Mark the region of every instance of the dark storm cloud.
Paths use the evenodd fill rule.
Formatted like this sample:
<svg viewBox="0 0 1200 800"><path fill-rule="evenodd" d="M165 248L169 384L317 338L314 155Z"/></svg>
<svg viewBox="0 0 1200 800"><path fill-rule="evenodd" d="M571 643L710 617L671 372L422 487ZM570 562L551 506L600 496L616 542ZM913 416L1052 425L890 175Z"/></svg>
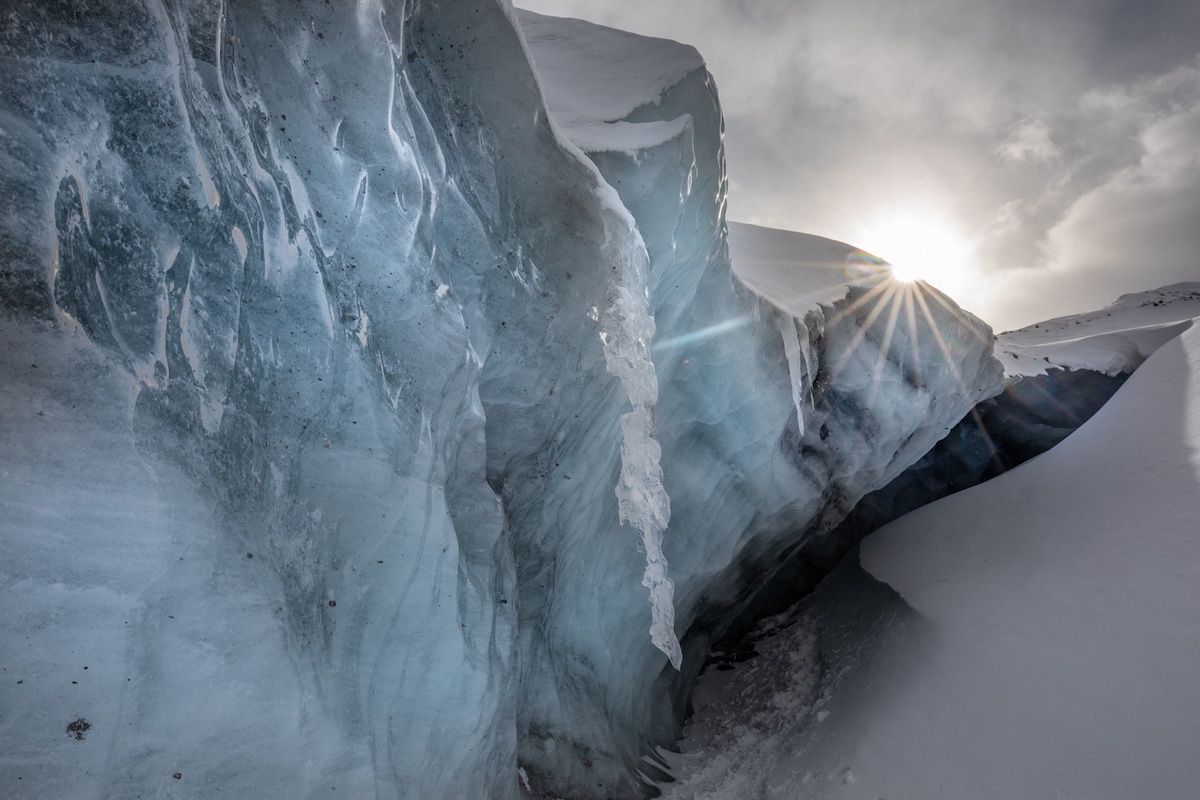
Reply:
<svg viewBox="0 0 1200 800"><path fill-rule="evenodd" d="M1200 141L1195 120L1200 108L1200 4L1190 0L921 0L899 3L886 0L693 0L536 0L525 4L539 12L584 18L642 33L686 41L699 47L718 83L726 116L731 218L853 241L870 218L898 210L923 207L952 220L978 244L982 292L962 301L1001 328L1108 302L1118 294L1200 276L1200 204Z"/></svg>

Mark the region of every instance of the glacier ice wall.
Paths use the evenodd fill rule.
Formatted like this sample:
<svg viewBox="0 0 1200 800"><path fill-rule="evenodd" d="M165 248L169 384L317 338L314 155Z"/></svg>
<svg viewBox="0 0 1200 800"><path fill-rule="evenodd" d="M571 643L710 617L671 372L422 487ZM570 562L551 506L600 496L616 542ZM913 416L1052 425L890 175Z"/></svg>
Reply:
<svg viewBox="0 0 1200 800"><path fill-rule="evenodd" d="M593 26L522 19L504 3L182 2L72 3L14 8L0 30L0 213L2 532L0 651L0 785L7 796L166 793L249 796L516 797L522 780L572 797L639 795L653 746L672 744L680 704L713 636L783 549L828 530L857 500L923 454L974 402L1000 387L985 326L940 301L901 302L885 283L863 284L795 319L747 290L731 275L724 233L725 180L716 89L693 50L627 36L629 52L658 48L671 63L645 101L569 125L552 117L559 70L531 67L550 44L616 34ZM89 722L84 739L65 734L77 718Z"/></svg>
<svg viewBox="0 0 1200 800"><path fill-rule="evenodd" d="M179 771L207 792L257 793L262 785L370 787L381 795L470 796L515 759L513 708L515 607L501 604L515 577L502 511L485 478L484 417L477 390L486 339L470 325L481 312L456 293L504 260L447 168L447 158L405 71L407 27L421 21L404 8L362 4L353 14L320 4L81 4L15 10L4 41L5 297L39 348L95 346L74 360L42 360L38 375L47 403L69 395L73 403L5 434L35 446L55 424L83 426L55 452L71 469L46 464L7 485L8 498L34 498L27 523L9 534L26 543L59 526L57 506L88 506L86 519L58 532L68 553L35 547L6 565L9 592L52 592L38 607L99 591L121 610L77 657L116 684L94 686L90 698L53 698L42 749L34 736L22 783L36 793L54 785L61 715L88 717L95 728L88 741L112 795L127 796ZM157 551L157 557L109 576L70 543L93 536L102 563L124 548ZM34 641L24 686L57 687L67 665L44 665L53 643ZM91 502L88 488L114 449L129 465L119 490ZM64 626L91 624L63 611Z"/></svg>
<svg viewBox="0 0 1200 800"><path fill-rule="evenodd" d="M827 534L864 493L885 484L933 445L975 402L1001 388L984 325L945 304L938 295L881 283L878 273L857 271L848 247L831 271L840 272L839 302L789 302L799 319L764 302L731 277L723 230L726 183L721 147L722 123L715 86L693 49L588 25L525 14L521 18L554 118L564 120L563 133L589 154L636 220L650 257L651 301L658 327L653 349L660 390L656 423L672 516L664 546L675 588L678 629L686 632L682 673L665 670L656 675L662 694L620 698L647 745L672 742L691 685L714 637L719 637L776 569L784 552ZM649 682L662 660L646 650L650 662L639 666L628 652L611 665L602 654L588 656L591 671L612 670L604 683L626 692ZM638 51L651 47L658 56L663 83L632 109L620 103L651 75ZM534 730L557 730L586 714L556 698L557 724L534 718ZM575 567L572 585L598 583L590 571L610 560L588 560ZM557 763L538 752L536 735L522 742L522 757L535 764ZM593 50L618 63L578 66ZM621 753L627 763L653 776L653 766ZM638 683L621 676L635 670L647 677ZM614 604L613 595L598 595L593 602ZM811 296L829 298L828 285ZM862 286L846 289L852 275Z"/></svg>

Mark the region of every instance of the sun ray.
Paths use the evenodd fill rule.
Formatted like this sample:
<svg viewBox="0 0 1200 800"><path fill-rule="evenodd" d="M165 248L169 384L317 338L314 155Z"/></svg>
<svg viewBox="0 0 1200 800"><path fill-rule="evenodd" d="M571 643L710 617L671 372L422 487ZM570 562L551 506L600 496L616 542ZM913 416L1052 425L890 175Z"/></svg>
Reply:
<svg viewBox="0 0 1200 800"><path fill-rule="evenodd" d="M945 309L961 321L965 322L962 309L949 303L939 292L938 291L928 292L933 298L937 302ZM982 332L973 325L965 325L977 340L986 344L988 341Z"/></svg>
<svg viewBox="0 0 1200 800"><path fill-rule="evenodd" d="M954 358L924 298L925 291L919 287L914 297L922 313L929 325L930 330L945 359L947 367L963 395L969 397L970 393L963 380L957 362Z"/></svg>
<svg viewBox="0 0 1200 800"><path fill-rule="evenodd" d="M1052 406L1066 417L1076 426L1080 425L1086 420L1081 418L1072 407L1064 403L1042 384L1036 381L1028 381L1026 384L1030 390L1039 394L1042 400Z"/></svg>
<svg viewBox="0 0 1200 800"><path fill-rule="evenodd" d="M889 305L888 300L896 294L896 283L888 285L883 297L878 300L863 323L859 325L849 344L831 370L831 378L835 377L840 373L867 335L870 329L878 318ZM835 320L842 318L844 314L835 315ZM861 307L861 302L853 305ZM870 293L859 300L865 299Z"/></svg>
<svg viewBox="0 0 1200 800"><path fill-rule="evenodd" d="M913 297L914 293L911 288L904 295L904 304L910 332L910 343L912 347L913 367L915 374L915 379L918 386L924 385L924 369L921 358L917 323Z"/></svg>
<svg viewBox="0 0 1200 800"><path fill-rule="evenodd" d="M651 348L651 352L656 354L668 350L697 343L748 325L754 319L749 315L743 315L694 331L683 334L655 343Z"/></svg>
<svg viewBox="0 0 1200 800"><path fill-rule="evenodd" d="M897 284L895 282L887 281L873 287L861 297L846 308L841 310L828 320L827 327L831 327L839 322L846 317L857 312L862 306L871 301L880 294L888 292L895 292Z"/></svg>
<svg viewBox="0 0 1200 800"><path fill-rule="evenodd" d="M896 209L876 217L862 226L854 238L855 242L880 256L886 261L895 280L907 283L930 281L954 298L967 289L974 270L976 243L963 232L954 218L933 208L911 206L906 209Z"/></svg>
<svg viewBox="0 0 1200 800"><path fill-rule="evenodd" d="M895 292L890 295L888 320L885 324L885 333L879 351L873 371L873 379L866 405L868 409L873 407L876 394L879 389L884 368L887 361L899 313L901 309L902 301L901 295L907 292Z"/></svg>
<svg viewBox="0 0 1200 800"><path fill-rule="evenodd" d="M1000 456L1000 452L983 421L981 416L976 408L972 408L970 415L973 421L980 433L989 451L990 460L996 469L998 474L1006 471L1006 467Z"/></svg>

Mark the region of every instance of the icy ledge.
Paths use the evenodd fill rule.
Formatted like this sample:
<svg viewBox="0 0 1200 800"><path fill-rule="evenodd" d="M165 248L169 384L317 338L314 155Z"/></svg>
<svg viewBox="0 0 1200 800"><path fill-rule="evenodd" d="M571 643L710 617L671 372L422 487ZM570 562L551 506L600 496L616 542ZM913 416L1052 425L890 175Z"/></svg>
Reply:
<svg viewBox="0 0 1200 800"><path fill-rule="evenodd" d="M516 797L523 786L568 797L639 796L657 771L645 758L676 739L681 709L708 646L785 549L828 531L864 493L886 483L1000 384L988 329L932 291L903 291L843 252L826 265L846 278L798 307L748 291L729 269L719 103L710 77L693 49L544 17L526 41L510 6L479 0L445 5L360 2L352 14L324 2L188 2L18 9L0 49L7 77L0 89L0 285L4 308L0 423L2 543L0 646L0 787L7 797L184 792L238 796ZM555 101L576 88L602 108L581 127L553 121ZM530 66L556 37L583 61L574 72ZM674 64L639 95L623 95L641 62ZM616 36L626 56L603 77L587 59L610 50Z"/></svg>

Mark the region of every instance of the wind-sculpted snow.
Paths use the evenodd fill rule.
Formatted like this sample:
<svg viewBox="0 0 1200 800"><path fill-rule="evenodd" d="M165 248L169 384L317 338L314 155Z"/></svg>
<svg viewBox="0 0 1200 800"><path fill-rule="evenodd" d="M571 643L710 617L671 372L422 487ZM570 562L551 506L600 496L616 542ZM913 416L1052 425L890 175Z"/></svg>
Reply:
<svg viewBox="0 0 1200 800"><path fill-rule="evenodd" d="M996 354L1010 377L1035 376L1061 371L1088 370L1110 376L1130 374L1160 346L1180 335L1200 313L1200 282L1186 282L1122 296L1110 305L1094 311L1048 320L1017 330L1002 333L997 337Z"/></svg>
<svg viewBox="0 0 1200 800"><path fill-rule="evenodd" d="M0 785L7 796L182 794L244 796L517 797L521 784L570 797L639 795L657 770L642 758L673 743L685 698L708 647L781 552L830 529L863 494L888 482L1000 383L987 328L934 293L898 289L879 267L842 259L846 284L790 316L734 279L726 246L720 111L711 79L691 49L677 46L654 87L573 131L552 119L555 72L534 73L540 36L524 40L511 7L482 0L449 4L262 2L252 5L195 2L29 5L8 14L0 31L0 280L4 307L0 420L3 522ZM542 31L584 42L595 27L542 21ZM663 43L626 37L646 57Z"/></svg>

